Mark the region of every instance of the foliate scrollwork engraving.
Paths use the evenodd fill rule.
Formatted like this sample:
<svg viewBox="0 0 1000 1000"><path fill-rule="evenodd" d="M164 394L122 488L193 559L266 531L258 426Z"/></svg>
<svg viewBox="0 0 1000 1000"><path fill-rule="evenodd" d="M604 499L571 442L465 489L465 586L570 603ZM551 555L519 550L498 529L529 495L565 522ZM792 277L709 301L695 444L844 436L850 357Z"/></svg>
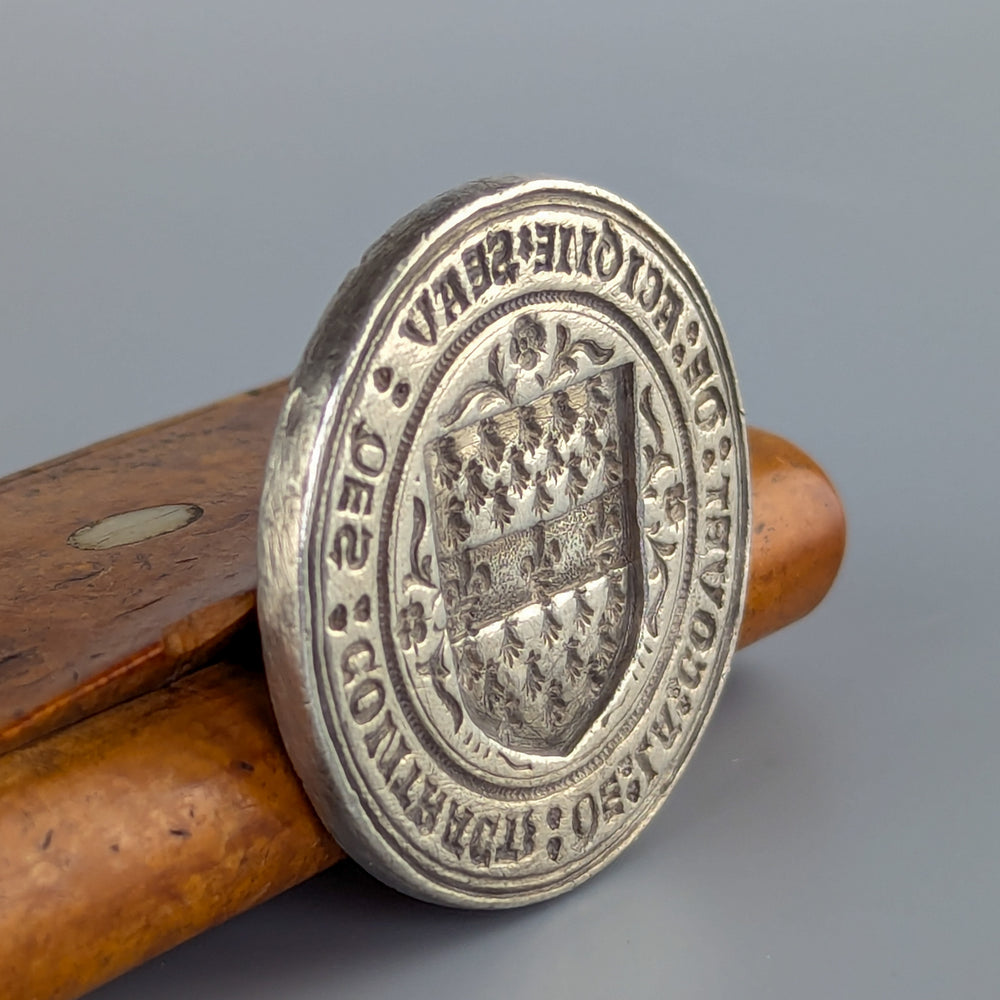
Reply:
<svg viewBox="0 0 1000 1000"><path fill-rule="evenodd" d="M576 374L579 368L575 355L582 354L595 364L606 364L613 355L613 348L603 347L591 338L581 338L574 340L567 325L560 323L556 325L556 339L553 364L545 384L551 385L563 374Z"/></svg>
<svg viewBox="0 0 1000 1000"><path fill-rule="evenodd" d="M485 401L499 401L511 403L514 381L505 381L502 345L497 344L489 355L488 376L468 386L454 406L440 417L441 426L449 427L459 421L474 403Z"/></svg>
<svg viewBox="0 0 1000 1000"><path fill-rule="evenodd" d="M410 549L410 572L404 577L403 585L408 588L418 585L426 587L433 587L434 583L431 575L432 563L432 557L429 553L421 555L420 551L427 525L427 517L425 503L416 495L413 499L413 531Z"/></svg>
<svg viewBox="0 0 1000 1000"><path fill-rule="evenodd" d="M641 495L645 498L652 498L656 493L652 489L652 482L662 470L676 468L673 455L665 450L664 434L660 423L653 410L650 385L646 385L640 394L639 411L644 418L654 437L655 445L647 444L643 447L643 455L645 463L645 475Z"/></svg>
<svg viewBox="0 0 1000 1000"><path fill-rule="evenodd" d="M416 673L430 678L433 690L447 710L452 720L455 733L459 731L465 715L458 701L447 688L446 684L451 676L451 671L447 665L443 654L444 644L443 639L438 641L430 656L415 663Z"/></svg>
<svg viewBox="0 0 1000 1000"><path fill-rule="evenodd" d="M655 444L646 444L642 451L644 469L642 479L641 495L647 508L647 518L644 533L644 543L649 557L648 584L650 591L644 617L645 630L654 638L660 633L660 612L670 585L669 561L677 553L677 539L663 536L683 523L685 515L683 482L676 482L661 488L656 484L668 473L675 469L674 457L666 450L664 432L653 405L651 385L645 385L639 395L639 413L652 435Z"/></svg>

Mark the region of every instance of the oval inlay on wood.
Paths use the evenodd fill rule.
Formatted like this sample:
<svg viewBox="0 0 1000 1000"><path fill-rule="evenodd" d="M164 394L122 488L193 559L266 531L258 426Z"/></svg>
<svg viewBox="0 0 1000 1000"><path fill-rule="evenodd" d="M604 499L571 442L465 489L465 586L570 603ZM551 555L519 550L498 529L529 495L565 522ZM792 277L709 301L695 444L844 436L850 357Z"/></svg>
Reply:
<svg viewBox="0 0 1000 1000"><path fill-rule="evenodd" d="M83 526L72 533L67 540L69 544L83 550L101 550L135 543L173 532L192 524L202 516L204 510L196 504L169 504L134 510L113 515Z"/></svg>

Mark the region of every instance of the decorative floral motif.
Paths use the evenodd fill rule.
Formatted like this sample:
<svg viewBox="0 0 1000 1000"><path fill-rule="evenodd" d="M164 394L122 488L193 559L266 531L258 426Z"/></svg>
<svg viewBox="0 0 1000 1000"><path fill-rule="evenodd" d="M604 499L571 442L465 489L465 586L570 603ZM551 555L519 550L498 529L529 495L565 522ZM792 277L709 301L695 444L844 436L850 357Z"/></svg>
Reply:
<svg viewBox="0 0 1000 1000"><path fill-rule="evenodd" d="M422 586L430 588L434 586L431 574L432 558L430 554L421 555L420 550L427 524L427 518L425 506L422 500L415 496L413 500L413 533L410 550L410 571L404 578L404 587Z"/></svg>
<svg viewBox="0 0 1000 1000"><path fill-rule="evenodd" d="M622 583L623 576L621 572L609 574L608 583L608 593L606 607L606 611L615 621L623 618L626 612L626 595Z"/></svg>
<svg viewBox="0 0 1000 1000"><path fill-rule="evenodd" d="M438 439L432 446L437 459L435 466L435 475L442 487L446 489L452 489L458 481L463 465L462 457L457 451L455 439L449 435Z"/></svg>
<svg viewBox="0 0 1000 1000"><path fill-rule="evenodd" d="M474 690L476 685L482 682L486 666L485 662L477 646L470 642L464 646L459 662L460 668L459 681L463 689L470 692Z"/></svg>
<svg viewBox="0 0 1000 1000"><path fill-rule="evenodd" d="M580 641L574 636L568 639L565 647L566 651L565 661L567 674L572 681L577 681L583 674L585 667L585 663L580 653Z"/></svg>
<svg viewBox="0 0 1000 1000"><path fill-rule="evenodd" d="M546 382L550 385L561 376L568 373L574 374L580 369L575 357L576 354L585 354L593 364L606 365L614 354L613 348L604 348L592 339L584 338L573 341L568 327L563 324L556 324L556 343L552 367Z"/></svg>
<svg viewBox="0 0 1000 1000"><path fill-rule="evenodd" d="M460 498L456 496L449 500L446 510L446 514L442 527L442 533L447 544L452 548L457 548L467 540L471 532L471 526L465 516L464 506Z"/></svg>
<svg viewBox="0 0 1000 1000"><path fill-rule="evenodd" d="M555 615L550 604L543 609L543 614L541 628L541 637L544 643L548 647L554 646L562 632L563 627L561 622Z"/></svg>
<svg viewBox="0 0 1000 1000"><path fill-rule="evenodd" d="M496 421L490 417L479 422L478 429L480 454L486 467L495 472L499 469L504 457L506 446Z"/></svg>
<svg viewBox="0 0 1000 1000"><path fill-rule="evenodd" d="M525 649L525 644L513 622L505 621L503 628L503 636L500 653L501 657L509 667L516 663L520 654Z"/></svg>
<svg viewBox="0 0 1000 1000"><path fill-rule="evenodd" d="M586 593L583 588L576 588L574 592L574 599L576 612L575 616L578 629L583 630L589 625L592 620L594 613L594 607L588 602Z"/></svg>
<svg viewBox="0 0 1000 1000"><path fill-rule="evenodd" d="M646 473L642 493L644 499L651 500L656 499L657 491L652 482L662 470L675 468L674 456L666 450L663 430L653 408L651 385L646 385L640 394L639 411L646 421L654 437L655 445L645 444L643 450L646 467Z"/></svg>
<svg viewBox="0 0 1000 1000"><path fill-rule="evenodd" d="M554 393L552 400L552 423L554 435L562 442L568 441L573 433L579 415L572 405L568 394L564 390Z"/></svg>
<svg viewBox="0 0 1000 1000"><path fill-rule="evenodd" d="M443 657L443 643L439 642L428 659L417 662L415 666L417 673L430 678L433 689L451 716L455 732L457 733L463 721L464 713L458 701L446 688L446 684L450 677L450 670Z"/></svg>
<svg viewBox="0 0 1000 1000"><path fill-rule="evenodd" d="M524 452L529 453L534 452L542 442L543 436L543 430L539 422L533 405L522 406L518 411L518 435L519 443Z"/></svg>
<svg viewBox="0 0 1000 1000"><path fill-rule="evenodd" d="M483 477L484 467L476 458L468 460L464 473L468 502L473 511L478 514L485 504L490 491Z"/></svg>
<svg viewBox="0 0 1000 1000"><path fill-rule="evenodd" d="M609 438L604 450L605 474L607 481L610 485L617 486L622 482L624 473L622 461L617 442L614 438Z"/></svg>
<svg viewBox="0 0 1000 1000"><path fill-rule="evenodd" d="M602 387L601 382L591 380L587 385L587 394L593 416L600 422L607 420L612 406L612 400Z"/></svg>
<svg viewBox="0 0 1000 1000"><path fill-rule="evenodd" d="M666 488L663 500L663 505L671 525L676 526L685 520L686 512L686 505L685 488L683 482L679 482Z"/></svg>
<svg viewBox="0 0 1000 1000"><path fill-rule="evenodd" d="M541 471L537 471L535 479L535 490L532 502L532 507L533 511L537 517L541 518L551 509L555 502L554 498L546 486L546 474Z"/></svg>
<svg viewBox="0 0 1000 1000"><path fill-rule="evenodd" d="M398 635L401 648L408 651L411 647L415 648L427 638L427 620L423 603L411 601L400 610L398 622Z"/></svg>
<svg viewBox="0 0 1000 1000"><path fill-rule="evenodd" d="M531 650L527 655L525 663L525 689L529 698L533 700L541 693L544 682L544 677L540 663L540 657L537 651Z"/></svg>
<svg viewBox="0 0 1000 1000"><path fill-rule="evenodd" d="M491 402L504 401L508 403L512 402L516 379L505 381L501 351L501 344L497 344L490 353L488 360L488 377L469 385L454 406L440 416L439 421L445 427L452 426L462 417L473 403L487 401Z"/></svg>
<svg viewBox="0 0 1000 1000"><path fill-rule="evenodd" d="M511 489L520 499L531 482L531 474L526 465L524 452L519 447L513 447L510 453L510 483Z"/></svg>
<svg viewBox="0 0 1000 1000"><path fill-rule="evenodd" d="M669 530L659 518L646 528L645 539L651 562L648 579L653 586L645 615L646 630L655 638L659 632L659 613L666 595L670 578L668 562L678 551L678 542L669 536L657 537L664 531L678 529L685 517L685 492L683 480L667 486L662 495L655 482L662 472L676 468L673 455L666 450L666 441L661 424L654 408L651 385L646 385L641 391L639 399L639 411L653 435L656 447L647 443L643 448L643 456L646 469L642 494L644 501L650 502L653 507L659 506L669 525Z"/></svg>
<svg viewBox="0 0 1000 1000"><path fill-rule="evenodd" d="M510 343L510 359L527 371L533 370L539 362L542 354L546 353L546 333L540 322L535 317L525 315L518 318L514 325Z"/></svg>
<svg viewBox="0 0 1000 1000"><path fill-rule="evenodd" d="M551 437L547 439L545 458L546 464L546 476L554 482L558 480L564 469L566 464L566 459L557 447L556 440Z"/></svg>
<svg viewBox="0 0 1000 1000"><path fill-rule="evenodd" d="M603 446L598 435L598 423L592 418L587 418L583 425L582 435L584 448L583 455L583 462L589 469L596 469L602 456Z"/></svg>
<svg viewBox="0 0 1000 1000"><path fill-rule="evenodd" d="M561 726L566 719L568 704L564 696L563 684L556 679L551 679L546 689L544 711L544 718L549 726Z"/></svg>
<svg viewBox="0 0 1000 1000"><path fill-rule="evenodd" d="M510 523L516 511L509 501L507 486L501 482L495 489L492 495L492 505L490 514L492 524L503 532Z"/></svg>
<svg viewBox="0 0 1000 1000"><path fill-rule="evenodd" d="M568 476L566 486L567 491L574 501L578 500L584 493L589 483L588 476L581 470L582 460L580 455L572 454L565 464L568 471Z"/></svg>

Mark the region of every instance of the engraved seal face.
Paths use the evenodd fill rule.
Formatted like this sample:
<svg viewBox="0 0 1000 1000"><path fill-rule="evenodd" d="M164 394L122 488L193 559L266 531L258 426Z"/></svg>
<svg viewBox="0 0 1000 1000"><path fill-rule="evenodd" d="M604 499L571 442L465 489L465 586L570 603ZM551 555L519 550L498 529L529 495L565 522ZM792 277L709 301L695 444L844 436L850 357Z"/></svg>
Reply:
<svg viewBox="0 0 1000 1000"><path fill-rule="evenodd" d="M446 194L403 220L369 251L332 301L296 373L274 439L262 503L259 602L268 677L283 738L317 812L346 849L382 880L418 897L457 906L515 906L564 892L604 866L646 825L669 792L717 699L738 632L747 570L749 499L745 425L725 339L707 294L690 264L663 232L627 202L571 181L482 181Z"/></svg>

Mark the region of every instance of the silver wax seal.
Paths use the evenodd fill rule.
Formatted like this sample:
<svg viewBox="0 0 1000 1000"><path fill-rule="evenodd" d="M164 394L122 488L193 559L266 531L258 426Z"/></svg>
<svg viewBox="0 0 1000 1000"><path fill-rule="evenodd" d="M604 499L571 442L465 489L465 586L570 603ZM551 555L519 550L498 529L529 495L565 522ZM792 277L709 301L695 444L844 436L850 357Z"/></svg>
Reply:
<svg viewBox="0 0 1000 1000"><path fill-rule="evenodd" d="M262 505L259 604L268 678L283 739L316 810L343 847L380 879L416 897L466 908L522 905L561 893L602 869L642 830L665 799L715 705L738 635L747 573L749 486L745 425L727 344L707 293L691 265L664 232L631 205L596 188L565 180L482 181L445 194L401 221L371 248L334 297L293 379L271 450Z"/></svg>

